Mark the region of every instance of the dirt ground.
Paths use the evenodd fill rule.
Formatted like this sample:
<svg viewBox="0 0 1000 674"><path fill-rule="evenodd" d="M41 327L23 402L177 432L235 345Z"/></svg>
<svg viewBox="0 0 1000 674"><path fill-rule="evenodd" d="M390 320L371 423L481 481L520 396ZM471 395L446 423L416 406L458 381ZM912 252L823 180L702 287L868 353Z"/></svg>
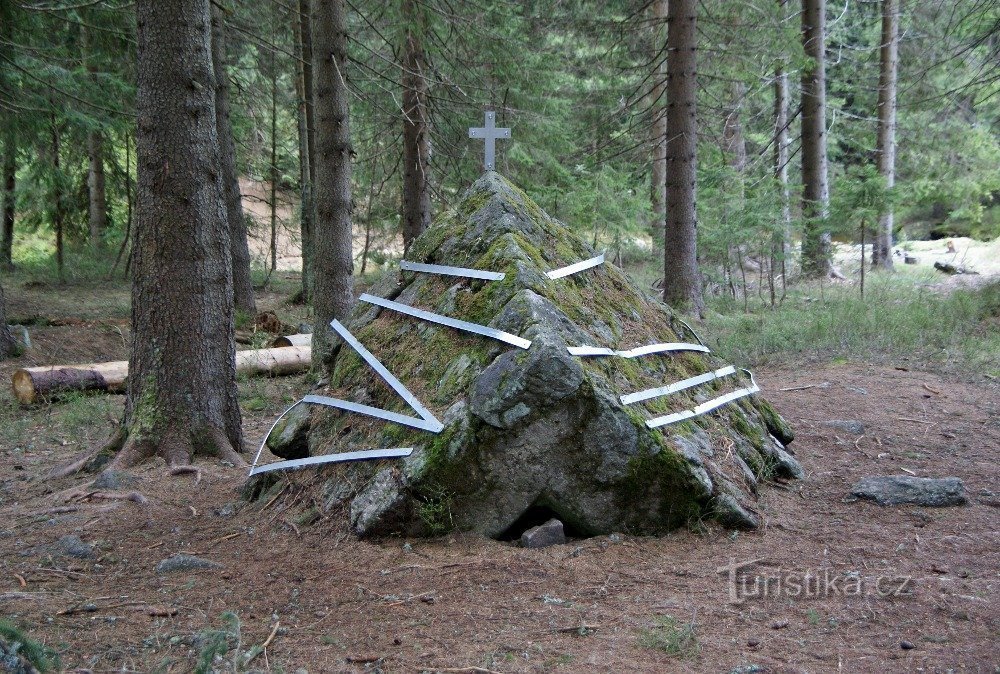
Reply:
<svg viewBox="0 0 1000 674"><path fill-rule="evenodd" d="M802 481L762 487L760 507L767 526L754 533L729 532L711 524L660 538L603 536L536 551L464 534L423 540L357 541L337 516L307 525L297 518L309 503L295 493L246 505L238 496L246 471L203 460L200 484L191 476L167 477L164 466L150 463L134 471L146 503L101 498L106 491L86 488L94 475L45 482L45 472L107 436L121 411L121 396L89 396L30 410L15 410L8 392L1 400L9 427L0 437L0 612L59 653L69 671L191 672L211 630L223 629L226 611L239 616L241 650L269 643L243 671L374 672L829 672L997 671L1000 666L1000 466L1000 394L990 381L858 363L777 367L755 373L766 395L799 433L792 447L808 474ZM847 499L851 484L865 475L960 476L969 494L968 506L948 508L883 507ZM120 321L121 297L109 294L113 317L75 325L36 328L34 362L123 358L127 327ZM301 377L241 382L247 440L255 446L282 405L306 390ZM157 574L157 563L175 553L195 554L223 565L221 569ZM69 534L95 547L90 560L64 556L52 546ZM838 419L864 422L864 436L851 435L823 423ZM10 292L14 316L29 314L33 295ZM785 585L754 597L754 577L782 578ZM808 574L815 582L794 595L789 580ZM23 360L0 364L4 382Z"/></svg>

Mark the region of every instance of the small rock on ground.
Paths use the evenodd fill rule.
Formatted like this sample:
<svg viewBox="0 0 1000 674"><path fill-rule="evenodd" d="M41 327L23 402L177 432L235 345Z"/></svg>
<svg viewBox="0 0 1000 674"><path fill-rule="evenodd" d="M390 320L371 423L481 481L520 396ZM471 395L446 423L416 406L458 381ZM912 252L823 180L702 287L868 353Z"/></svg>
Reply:
<svg viewBox="0 0 1000 674"><path fill-rule="evenodd" d="M67 535L60 538L54 545L52 550L55 554L82 559L91 559L94 555L93 546L83 541L77 535Z"/></svg>
<svg viewBox="0 0 1000 674"><path fill-rule="evenodd" d="M932 507L963 505L967 503L964 486L961 480L955 477L939 478L923 478L907 476L865 477L852 487L852 495L873 501L884 506L890 505L911 504Z"/></svg>
<svg viewBox="0 0 1000 674"><path fill-rule="evenodd" d="M526 548L542 548L554 545L566 543L566 538L563 523L557 519L553 518L543 524L531 528L522 533L520 541L522 546Z"/></svg>
<svg viewBox="0 0 1000 674"><path fill-rule="evenodd" d="M156 569L157 573L167 573L185 571L211 569L220 569L224 566L217 562L191 555L181 554L177 554L162 560L157 564Z"/></svg>
<svg viewBox="0 0 1000 674"><path fill-rule="evenodd" d="M863 423L857 420L832 420L824 422L825 425L854 435L864 435L865 431L865 427Z"/></svg>

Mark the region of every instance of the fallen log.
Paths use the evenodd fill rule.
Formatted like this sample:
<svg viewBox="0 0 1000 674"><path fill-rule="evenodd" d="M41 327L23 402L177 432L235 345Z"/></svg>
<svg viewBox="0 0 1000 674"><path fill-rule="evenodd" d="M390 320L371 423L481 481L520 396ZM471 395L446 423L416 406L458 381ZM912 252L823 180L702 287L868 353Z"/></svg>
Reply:
<svg viewBox="0 0 1000 674"><path fill-rule="evenodd" d="M297 334L277 337L272 342L272 347L310 346L311 346L312 334L308 333L303 334Z"/></svg>
<svg viewBox="0 0 1000 674"><path fill-rule="evenodd" d="M128 372L128 361L74 365L33 367L16 370L12 377L12 386L15 396L22 405L30 405L42 398L69 391L95 390L115 393L124 391ZM310 365L311 347L307 345L242 351L236 352L236 368L238 373L250 375L281 375L298 373L307 370Z"/></svg>

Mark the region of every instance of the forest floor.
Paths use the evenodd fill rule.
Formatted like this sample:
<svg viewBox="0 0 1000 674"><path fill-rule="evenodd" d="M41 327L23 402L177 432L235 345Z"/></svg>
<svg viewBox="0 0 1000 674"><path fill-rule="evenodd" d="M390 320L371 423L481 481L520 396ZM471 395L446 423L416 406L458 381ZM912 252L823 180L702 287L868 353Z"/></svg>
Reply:
<svg viewBox="0 0 1000 674"><path fill-rule="evenodd" d="M230 649L217 671L233 671L237 653L258 652L252 662L238 662L238 671L383 672L638 672L997 671L1000 634L1000 398L994 377L926 364L866 360L863 354L854 359L816 359L772 363L755 370L763 392L798 432L792 447L806 471L805 480L761 488L760 508L767 525L757 532L737 533L709 524L663 537L602 536L535 551L466 534L423 540L357 541L337 516L307 525L296 518L308 504L291 499L246 504L239 498L246 471L202 460L203 478L167 477L164 465L149 463L133 471L147 504L99 498L86 475L46 482L47 471L106 438L121 416L122 396L76 395L39 407L19 410L6 389L0 394L0 613L61 656L62 668L94 671L186 672L221 643ZM27 364L125 359L128 334L127 287L99 282L77 288L8 283L9 315L77 318L32 328L33 350L21 358L0 364L0 380ZM883 507L848 499L851 485L862 477L890 474L962 478L969 494L969 505L951 508ZM256 448L274 416L307 389L303 376L240 381L246 440ZM222 565L219 569L157 574L157 563L175 553L195 554ZM294 283L258 300L290 322L308 318L283 303ZM864 435L850 435L823 422L856 419L865 425ZM93 550L85 557L65 556L67 536L76 536ZM780 577L784 585L754 597L754 577ZM807 576L808 589L793 593L790 581ZM732 565L742 566L735 587L729 578Z"/></svg>

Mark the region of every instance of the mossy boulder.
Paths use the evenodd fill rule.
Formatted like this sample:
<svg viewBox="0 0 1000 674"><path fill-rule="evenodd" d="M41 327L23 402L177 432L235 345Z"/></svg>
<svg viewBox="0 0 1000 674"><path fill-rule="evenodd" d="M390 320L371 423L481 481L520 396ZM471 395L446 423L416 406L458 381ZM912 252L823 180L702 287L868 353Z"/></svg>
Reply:
<svg viewBox="0 0 1000 674"><path fill-rule="evenodd" d="M567 277L550 280L544 272L596 256L592 247L541 210L525 193L492 171L482 177L410 247L408 260L505 272L503 281L485 281L394 270L375 284L370 293L458 319L489 325L532 341L526 350L359 302L346 326L445 426L436 434L322 407L312 410L308 439L309 454L318 455L364 448L413 447L413 454L404 460L328 465L289 478L314 483L322 510L344 510L358 535L437 534L450 529L471 530L495 537L520 535L519 530L555 515L572 536L616 532L659 533L711 516L730 526L752 528L761 522L754 508L758 482L779 475L795 477L802 471L785 449L792 431L760 397L744 398L712 413L659 429L647 428L646 419L682 409L748 384L734 375L644 404L622 405L619 395L680 380L725 365L717 357L692 351L635 358L571 356L566 346L592 345L623 349L659 342L692 341L695 337L661 302L648 296L620 269L609 263ZM336 347L326 384L317 392L412 415L412 411L348 345Z"/></svg>

